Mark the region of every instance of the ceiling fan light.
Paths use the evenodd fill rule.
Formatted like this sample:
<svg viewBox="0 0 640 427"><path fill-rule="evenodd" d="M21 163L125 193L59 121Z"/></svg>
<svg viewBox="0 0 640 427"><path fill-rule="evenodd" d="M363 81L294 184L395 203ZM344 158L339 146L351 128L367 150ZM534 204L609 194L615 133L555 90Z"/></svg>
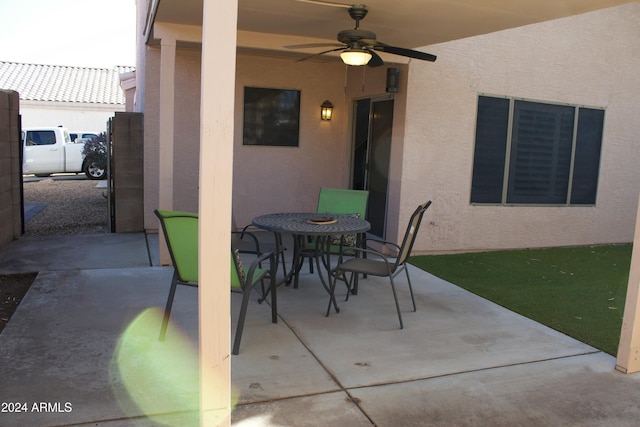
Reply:
<svg viewBox="0 0 640 427"><path fill-rule="evenodd" d="M370 53L365 50L346 50L340 54L342 61L347 65L356 66L360 66L365 65L368 63L372 56Z"/></svg>

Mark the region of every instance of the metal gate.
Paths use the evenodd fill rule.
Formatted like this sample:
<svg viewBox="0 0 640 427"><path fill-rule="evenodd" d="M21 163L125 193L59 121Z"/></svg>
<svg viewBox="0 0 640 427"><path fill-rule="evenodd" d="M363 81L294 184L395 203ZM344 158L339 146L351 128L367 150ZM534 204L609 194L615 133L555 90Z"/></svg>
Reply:
<svg viewBox="0 0 640 427"><path fill-rule="evenodd" d="M108 121L107 130L107 157L109 220L109 228L111 232L144 232L143 175L143 113L118 112Z"/></svg>

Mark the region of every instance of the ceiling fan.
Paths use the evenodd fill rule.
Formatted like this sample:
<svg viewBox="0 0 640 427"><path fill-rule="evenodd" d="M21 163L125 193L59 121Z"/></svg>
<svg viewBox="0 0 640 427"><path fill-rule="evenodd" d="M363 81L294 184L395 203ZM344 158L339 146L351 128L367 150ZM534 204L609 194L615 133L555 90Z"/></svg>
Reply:
<svg viewBox="0 0 640 427"><path fill-rule="evenodd" d="M333 47L333 48L301 58L297 61L304 61L327 53L341 51L340 56L345 64L357 66L366 65L376 67L384 65L384 61L376 52L383 52L431 62L436 61L436 56L431 54L405 48L393 46L377 41L375 33L360 29L360 22L367 15L368 10L364 4L356 4L350 5L318 0L296 0L300 2L311 3L347 8L350 16L355 22L355 28L341 31L337 34L337 40L342 44L313 44L286 46L288 48L325 47Z"/></svg>

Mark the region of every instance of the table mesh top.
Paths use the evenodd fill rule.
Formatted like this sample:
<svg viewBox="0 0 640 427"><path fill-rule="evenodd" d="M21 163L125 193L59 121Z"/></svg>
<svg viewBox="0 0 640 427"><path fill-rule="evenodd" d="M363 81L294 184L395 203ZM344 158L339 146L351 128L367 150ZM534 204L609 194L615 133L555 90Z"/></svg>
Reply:
<svg viewBox="0 0 640 427"><path fill-rule="evenodd" d="M321 214L316 213L277 213L259 216L253 219L252 224L259 228L275 232L310 235L341 234L361 233L370 230L370 223L353 215ZM329 224L315 224L309 223L309 220L320 217L327 217L329 216L337 221Z"/></svg>

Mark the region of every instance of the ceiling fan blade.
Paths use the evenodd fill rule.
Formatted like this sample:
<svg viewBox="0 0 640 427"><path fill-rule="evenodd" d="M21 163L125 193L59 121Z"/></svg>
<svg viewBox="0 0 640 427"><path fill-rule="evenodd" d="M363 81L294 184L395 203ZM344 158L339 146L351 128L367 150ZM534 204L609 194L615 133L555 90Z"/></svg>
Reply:
<svg viewBox="0 0 640 427"><path fill-rule="evenodd" d="M299 62L307 60L327 53L348 49L344 46L341 47L324 51L307 56L306 56L295 61L295 62Z"/></svg>
<svg viewBox="0 0 640 427"><path fill-rule="evenodd" d="M309 44L288 45L282 47L289 49L309 48L326 47L340 47L344 46L344 45L337 43L307 43Z"/></svg>
<svg viewBox="0 0 640 427"><path fill-rule="evenodd" d="M437 56L430 54L410 49L403 48L399 47L391 46L381 42L377 42L373 48L376 50L389 53L398 55L432 62L436 61Z"/></svg>
<svg viewBox="0 0 640 427"><path fill-rule="evenodd" d="M327 1L317 0L297 0L295 1L306 3L317 4L321 5L345 8L349 9L353 5L349 4L346 4Z"/></svg>
<svg viewBox="0 0 640 427"><path fill-rule="evenodd" d="M384 65L384 62L380 56L371 49L366 49L366 51L370 53L372 57L367 64L370 67L378 67Z"/></svg>

